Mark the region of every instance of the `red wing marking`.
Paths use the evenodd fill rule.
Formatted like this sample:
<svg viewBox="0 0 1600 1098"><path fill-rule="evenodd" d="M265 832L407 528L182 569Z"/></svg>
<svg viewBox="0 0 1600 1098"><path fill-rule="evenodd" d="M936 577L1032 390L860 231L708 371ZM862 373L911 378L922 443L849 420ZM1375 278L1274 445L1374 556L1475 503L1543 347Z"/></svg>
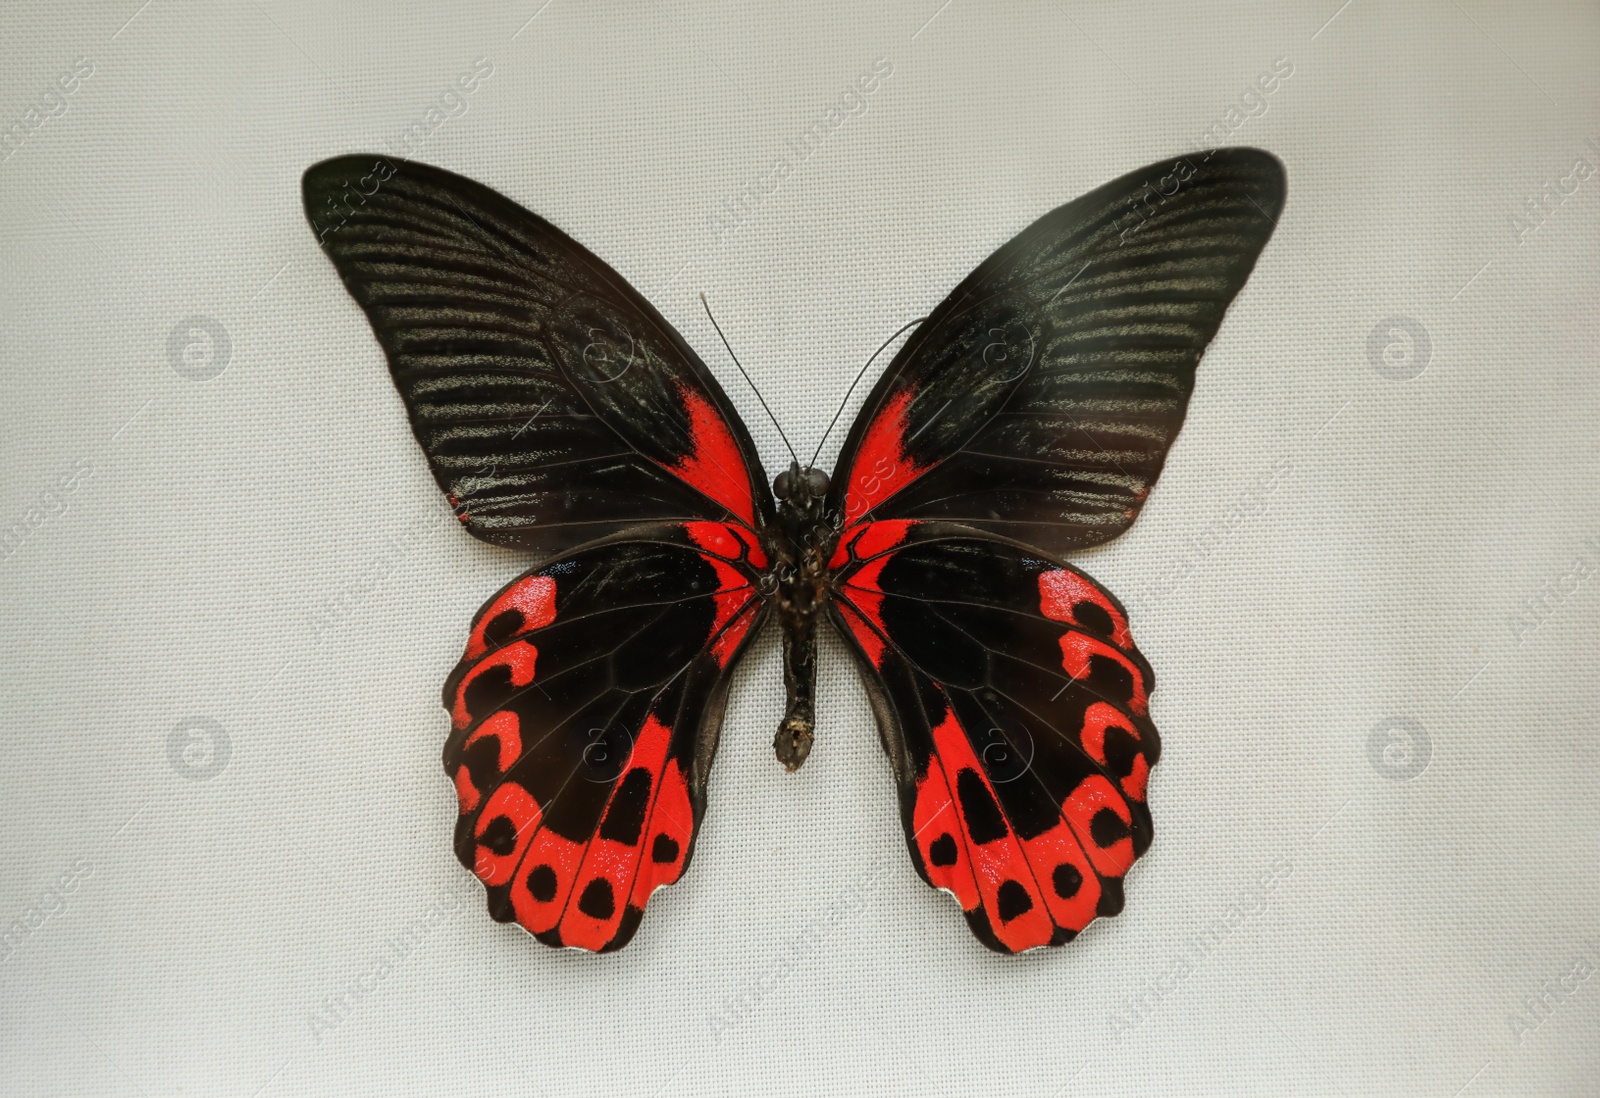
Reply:
<svg viewBox="0 0 1600 1098"><path fill-rule="evenodd" d="M712 653L721 667L726 667L744 638L755 618L754 612L744 613L753 605L753 600L747 599L738 613L740 615L731 626L720 633L712 646Z"/></svg>
<svg viewBox="0 0 1600 1098"><path fill-rule="evenodd" d="M1107 729L1115 729L1137 741L1142 741L1143 737L1135 724L1114 706L1104 702L1095 702L1085 711L1080 734L1081 743L1086 753L1102 766L1108 765L1105 744ZM1134 755L1132 771L1121 781L1124 792L1143 802L1149 773L1149 765L1142 751Z"/></svg>
<svg viewBox="0 0 1600 1098"><path fill-rule="evenodd" d="M955 838L960 824L957 810L942 769L930 759L928 771L919 782L913 813L913 828L922 862L932 886L951 892L965 912L975 909L980 901L966 843Z"/></svg>
<svg viewBox="0 0 1600 1098"><path fill-rule="evenodd" d="M494 738L497 745L497 774L505 774L521 753L520 720L515 712L503 710L494 714L469 735L463 746L463 752L481 739ZM455 770L454 779L463 815L469 813L477 808L482 793L472 783L469 767L464 762Z"/></svg>
<svg viewBox="0 0 1600 1098"><path fill-rule="evenodd" d="M497 635L503 638L545 627L555 619L556 582L551 576L535 575L526 578L511 586L480 613L471 633L464 659L473 659L483 655L489 648L487 633L493 623ZM515 623L502 618L510 610L520 615Z"/></svg>
<svg viewBox="0 0 1600 1098"><path fill-rule="evenodd" d="M641 911L655 887L675 881L683 869L692 835L692 813L686 783L675 759L668 759L672 731L653 715L646 719L621 777L614 783L595 834L584 844L541 829L523 853L511 896L517 921L532 933L544 935L554 931L563 945L599 951L617 937L628 906Z"/></svg>
<svg viewBox="0 0 1600 1098"><path fill-rule="evenodd" d="M1084 847L1064 820L1043 833L1023 842L1028 862L1045 897L1047 911L1056 926L1075 933L1081 931L1095 918L1102 887Z"/></svg>
<svg viewBox="0 0 1600 1098"><path fill-rule="evenodd" d="M737 560L742 556L740 539L735 536L732 529L728 524L704 521L686 523L684 527L691 540L700 548L727 560Z"/></svg>
<svg viewBox="0 0 1600 1098"><path fill-rule="evenodd" d="M1128 706L1136 715L1145 716L1149 710L1144 675L1128 656L1111 645L1080 632L1068 632L1059 639L1063 657L1062 666L1073 680L1089 680L1093 670L1092 664L1095 659L1108 659L1120 665L1130 676L1132 685Z"/></svg>
<svg viewBox="0 0 1600 1098"><path fill-rule="evenodd" d="M856 639L875 666L880 666L884 645L881 633L886 631L881 612L884 595L879 584L880 574L891 558L889 551L903 542L909 529L916 522L909 520L884 520L859 525L845 532L830 562L830 568L838 570L852 557L866 561L849 574L840 592L839 605L852 613L845 613L845 619Z"/></svg>
<svg viewBox="0 0 1600 1098"><path fill-rule="evenodd" d="M530 840L538 829L542 814L539 804L521 785L506 781L490 797L476 823L475 836L477 843L475 855L474 873L487 885L500 885L511 878Z"/></svg>
<svg viewBox="0 0 1600 1098"><path fill-rule="evenodd" d="M756 521L753 497L745 462L733 435L719 414L702 395L686 386L680 386L679 393L689 415L690 452L669 469L682 480L721 505L752 528Z"/></svg>
<svg viewBox="0 0 1600 1098"><path fill-rule="evenodd" d="M480 739L493 738L497 741L497 763L499 773L504 774L521 755L520 719L514 711L502 710L492 715L470 734L463 745L463 750L470 748Z"/></svg>
<svg viewBox="0 0 1600 1098"><path fill-rule="evenodd" d="M670 740L670 730L651 714L642 727L621 777L614 783L596 835L589 840L558 925L562 944L598 951L616 936L644 857L646 827L653 803L658 797Z"/></svg>
<svg viewBox="0 0 1600 1098"><path fill-rule="evenodd" d="M743 540L747 546L747 558L756 569L765 569L768 565L768 559L757 538L753 531L736 525L731 527L735 534Z"/></svg>
<svg viewBox="0 0 1600 1098"><path fill-rule="evenodd" d="M1146 800L1146 791L1150 770L1149 763L1142 753L1135 756L1133 762L1133 768L1127 776L1121 779L1120 783L1124 791L1130 796L1137 800L1142 801Z"/></svg>
<svg viewBox="0 0 1600 1098"><path fill-rule="evenodd" d="M482 793L473 785L468 767L462 765L457 767L453 779L457 791L461 814L465 815L476 809Z"/></svg>
<svg viewBox="0 0 1600 1098"><path fill-rule="evenodd" d="M882 638L865 619L849 597L841 597L836 601L851 632L873 666L881 668L884 643ZM865 599L871 596L859 595L855 597Z"/></svg>
<svg viewBox="0 0 1600 1098"><path fill-rule="evenodd" d="M925 773L918 779L912 821L915 843L929 882L952 893L970 918L982 917L1001 946L1014 952L1068 940L1097 916L1105 890L1101 880L1122 877L1134 861L1131 810L1113 785L1099 774L1082 780L1061 805L1061 819L1046 831L1024 840L1008 825L993 787L952 709L933 731L934 748ZM1106 705L1102 729L1115 717L1120 724L1128 722Z"/></svg>
<svg viewBox="0 0 1600 1098"><path fill-rule="evenodd" d="M1048 944L1055 930L1034 872L1016 836L1007 823L993 789L953 711L947 710L945 718L933 731L934 749L926 774L919 783L913 820L927 820L932 826L918 836L919 850L930 870L939 862L949 865L947 885L960 902L963 895L980 901L996 938L1012 952ZM943 831L936 821L954 808L949 820L960 824ZM974 905L963 902L963 909L970 912ZM957 875L964 866L964 880Z"/></svg>
<svg viewBox="0 0 1600 1098"><path fill-rule="evenodd" d="M1126 618L1105 591L1080 573L1068 570L1052 570L1039 573L1040 611L1046 617L1095 632L1103 631L1093 611L1084 610L1084 617L1079 617L1079 608L1084 602L1098 608L1111 623L1110 636L1118 647L1131 650L1133 643Z"/></svg>
<svg viewBox="0 0 1600 1098"><path fill-rule="evenodd" d="M1105 777L1093 775L1084 779L1068 797L1063 807L1063 811L1075 834L1088 852L1096 870L1102 877L1122 877L1135 861L1131 835L1131 813L1125 801Z"/></svg>
<svg viewBox="0 0 1600 1098"><path fill-rule="evenodd" d="M829 562L829 568L837 571L843 569L853 557L858 560L867 560L886 552L904 541L909 528L917 524L917 520L879 520L848 527L841 537Z"/></svg>
<svg viewBox="0 0 1600 1098"><path fill-rule="evenodd" d="M846 498L846 521L855 521L926 471L909 460L904 451L905 415L915 394L914 389L906 388L889 398L873 418L862 440L850 471Z"/></svg>
<svg viewBox="0 0 1600 1098"><path fill-rule="evenodd" d="M630 899L633 906L643 908L654 888L674 883L683 871L693 835L693 813L686 779L676 759L670 758L665 763L656 797L643 838L643 857Z"/></svg>
<svg viewBox="0 0 1600 1098"><path fill-rule="evenodd" d="M556 928L582 859L585 844L563 837L548 829L541 829L527 849L510 894L517 922L532 933L544 933Z"/></svg>
<svg viewBox="0 0 1600 1098"><path fill-rule="evenodd" d="M746 575L722 558L713 554L725 548L733 557L738 557L740 543L722 523L690 523L687 528L692 539L706 551L700 554L714 569L718 578L718 588L713 597L717 607L711 635L717 638L711 648L720 665L726 667L754 618L750 617L727 628L753 601L753 588Z"/></svg>
<svg viewBox="0 0 1600 1098"><path fill-rule="evenodd" d="M916 525L915 520L882 520L867 524L856 540L852 551L858 559L865 560L879 556L903 542L911 526Z"/></svg>
<svg viewBox="0 0 1600 1098"><path fill-rule="evenodd" d="M453 726L458 729L465 728L472 718L466 707L466 694L471 683L494 668L505 667L509 669L511 684L517 687L527 686L533 680L537 655L536 647L524 640L519 640L504 647L485 658L468 672L457 686L452 711Z"/></svg>

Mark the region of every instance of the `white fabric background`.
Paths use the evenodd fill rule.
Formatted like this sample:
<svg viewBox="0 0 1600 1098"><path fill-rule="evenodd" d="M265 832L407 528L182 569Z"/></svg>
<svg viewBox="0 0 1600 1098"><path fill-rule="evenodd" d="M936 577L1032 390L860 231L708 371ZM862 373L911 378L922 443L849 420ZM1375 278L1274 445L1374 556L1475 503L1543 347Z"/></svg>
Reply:
<svg viewBox="0 0 1600 1098"><path fill-rule="evenodd" d="M6 775L0 817L0 1077L14 1094L1064 1094L1595 1094L1600 1040L1600 899L1596 658L1600 617L1596 348L1600 174L1520 230L1513 217L1582 157L1600 166L1600 20L1592 4L1099 4L693 5L349 5L263 0L213 6L121 0L86 7L6 4L0 123L18 122L81 56L94 71L0 166L0 523L37 526L0 558ZM1166 749L1151 785L1158 839L1129 878L1129 908L1065 948L1002 960L975 943L950 899L915 878L863 694L836 642L825 648L817 749L796 776L771 757L782 679L770 633L739 673L692 871L655 899L633 944L615 957L549 950L485 916L480 890L453 858L439 691L479 603L529 562L477 543L447 520L368 326L304 224L298 178L318 158L391 146L481 56L494 70L416 154L500 189L570 231L642 288L713 366L775 469L783 449L698 310L702 290L797 446L813 446L851 376L877 344L1037 215L1129 169L1190 150L1281 57L1294 71L1228 142L1267 147L1288 165L1288 204L1278 231L1204 361L1186 427L1136 528L1080 562L1129 604L1137 640L1160 676L1153 704ZM894 74L746 223L718 239L712 216L881 56ZM1421 376L1395 381L1373 368L1368 334L1393 314L1420 324L1432 349ZM221 375L195 382L173 368L168 337L193 314L215 319L231 344ZM1368 754L1375 727L1396 718L1425 730L1428 746ZM183 738L197 717L227 737L227 758ZM409 927L418 941L380 980L374 966ZM361 980L343 1017L316 1013Z"/></svg>

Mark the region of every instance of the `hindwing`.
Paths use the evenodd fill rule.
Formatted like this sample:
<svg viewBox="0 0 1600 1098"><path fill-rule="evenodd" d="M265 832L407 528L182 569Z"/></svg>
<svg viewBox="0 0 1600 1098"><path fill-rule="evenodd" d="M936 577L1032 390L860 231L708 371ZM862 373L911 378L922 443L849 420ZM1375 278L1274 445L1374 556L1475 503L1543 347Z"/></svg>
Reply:
<svg viewBox="0 0 1600 1098"><path fill-rule="evenodd" d="M705 803L705 791L733 663L762 623L766 606L755 586L767 558L741 526L702 522L624 534L559 556L514 581L486 603L474 620L463 659L445 682L444 701L453 725L443 756L460 801L455 853L487 885L489 912L497 921L516 921L546 943L602 951L620 948L633 935L653 889L675 882L686 868Z"/></svg>
<svg viewBox="0 0 1600 1098"><path fill-rule="evenodd" d="M1069 941L1098 915L1116 915L1124 905L1123 877L1153 837L1145 789L1161 747L1147 705L1154 676L1133 643L1121 604L1080 570L1018 543L959 526L889 520L859 525L834 555L838 586L833 618L852 648L867 682L896 778L908 848L923 880L954 895L977 938L994 950L1012 952Z"/></svg>

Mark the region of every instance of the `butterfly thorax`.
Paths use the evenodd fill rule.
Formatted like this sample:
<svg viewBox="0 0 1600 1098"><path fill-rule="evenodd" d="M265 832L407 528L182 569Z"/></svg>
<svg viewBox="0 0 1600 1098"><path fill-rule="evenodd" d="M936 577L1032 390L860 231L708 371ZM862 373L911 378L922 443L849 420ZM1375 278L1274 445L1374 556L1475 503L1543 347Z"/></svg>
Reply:
<svg viewBox="0 0 1600 1098"><path fill-rule="evenodd" d="M830 597L827 563L839 533L827 517L824 501L828 487L827 475L816 469L801 469L797 462L776 478L773 488L778 500L778 524L766 586L775 605L783 633L785 681L787 692L786 712L773 741L777 757L790 772L799 768L807 759L814 737L815 633L816 621Z"/></svg>

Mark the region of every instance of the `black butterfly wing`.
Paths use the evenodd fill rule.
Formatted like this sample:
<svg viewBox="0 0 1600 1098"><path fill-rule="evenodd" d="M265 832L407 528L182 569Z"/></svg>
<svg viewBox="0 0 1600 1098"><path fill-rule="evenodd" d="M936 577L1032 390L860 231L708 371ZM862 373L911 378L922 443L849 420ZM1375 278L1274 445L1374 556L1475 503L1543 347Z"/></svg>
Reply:
<svg viewBox="0 0 1600 1098"><path fill-rule="evenodd" d="M1181 425L1200 358L1271 234L1285 197L1282 167L1266 152L1231 148L1133 172L1041 217L968 276L916 331L869 396L847 439L827 504L841 537L830 565L835 571L833 619L859 658L898 785L908 845L924 880L955 895L977 937L1006 953L1068 941L1093 918L1122 910L1122 878L1153 837L1145 787L1160 746L1147 706L1154 676L1134 646L1122 606L1088 576L1051 555L1112 539L1135 521Z"/></svg>
<svg viewBox="0 0 1600 1098"><path fill-rule="evenodd" d="M869 396L843 448L828 505L842 524L885 518L956 521L1061 552L1103 543L1129 527L1146 499L1185 416L1197 364L1275 227L1284 199L1284 170L1274 157L1258 150L1235 147L1165 162L1128 174L1042 216L971 273L915 331Z"/></svg>
<svg viewBox="0 0 1600 1098"><path fill-rule="evenodd" d="M455 853L486 884L490 915L502 922L516 921L546 944L607 952L627 944L654 888L675 882L686 868L705 805L705 791L732 668L749 640L758 633L768 605L755 584L767 559L742 525L698 522L630 531L560 555L519 578L489 600L475 618L463 659L447 679L443 695L453 726L442 757L459 795Z"/></svg>
<svg viewBox="0 0 1600 1098"><path fill-rule="evenodd" d="M662 316L606 264L552 225L484 185L437 168L362 154L320 162L304 173L305 209L321 244L371 322L433 473L470 533L493 544L544 551L563 550L641 523L717 520L757 528L772 522L772 503L753 443L714 377Z"/></svg>
<svg viewBox="0 0 1600 1098"><path fill-rule="evenodd" d="M991 949L1010 953L1069 941L1097 915L1115 915L1123 908L1122 878L1153 837L1145 784L1161 748L1147 707L1154 676L1133 644L1121 604L1080 570L1019 543L959 525L885 520L858 525L833 555L838 590L830 607L834 623L859 658L899 787L902 817L913 862L926 882L955 896L976 936Z"/></svg>
<svg viewBox="0 0 1600 1098"><path fill-rule="evenodd" d="M677 880L686 867L700 819L731 669L766 614L756 577L768 564L759 534L773 522L772 501L750 438L715 380L673 329L616 272L548 223L486 187L436 168L361 155L317 163L303 177L307 213L324 249L371 322L433 473L469 532L495 545L560 552L489 599L473 623L465 655L444 686L452 726L443 757L459 798L455 853L486 885L491 916L519 923L545 943L601 951L621 948L635 931L652 890Z"/></svg>

